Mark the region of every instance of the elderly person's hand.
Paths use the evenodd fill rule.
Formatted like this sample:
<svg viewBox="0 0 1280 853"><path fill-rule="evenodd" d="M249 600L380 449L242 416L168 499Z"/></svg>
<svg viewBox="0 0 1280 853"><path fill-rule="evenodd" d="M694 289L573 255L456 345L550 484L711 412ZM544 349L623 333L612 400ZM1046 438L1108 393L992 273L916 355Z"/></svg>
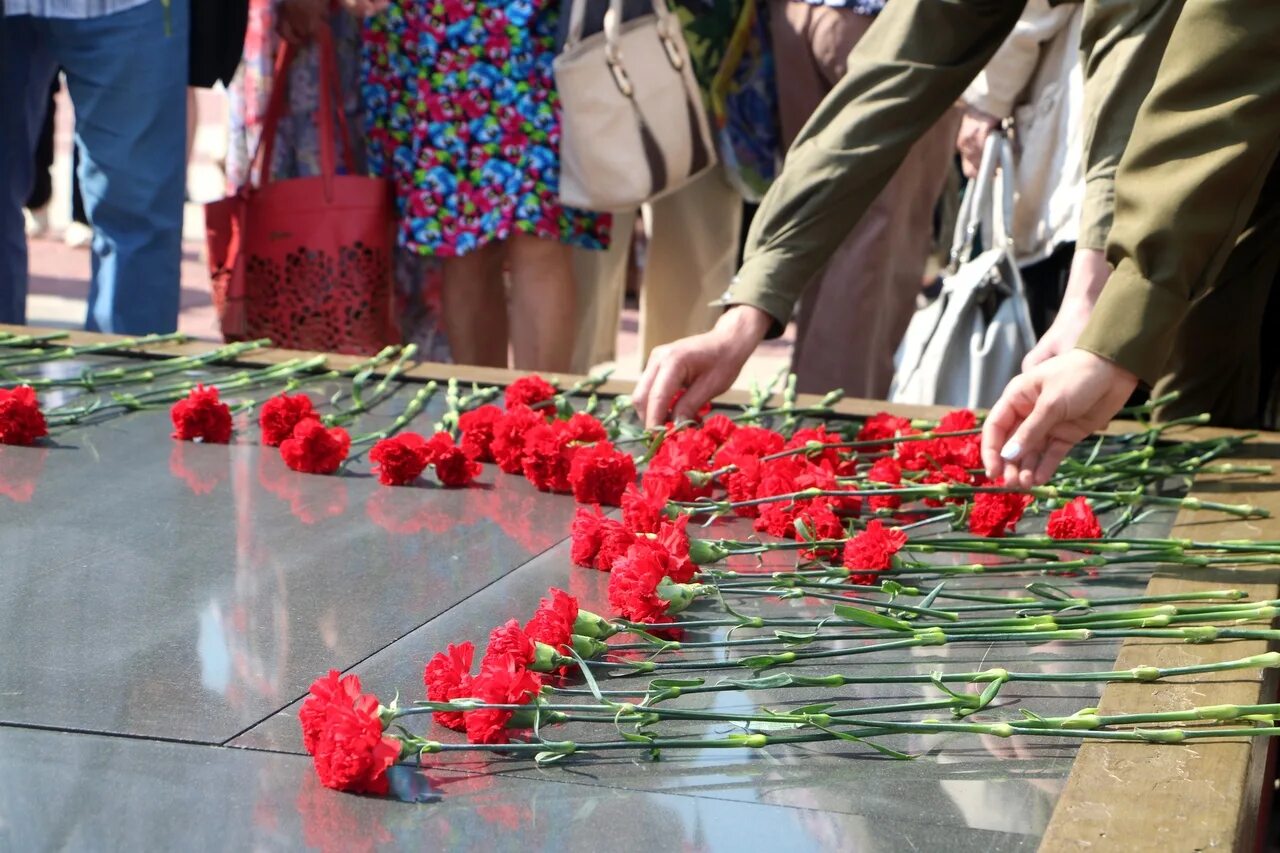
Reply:
<svg viewBox="0 0 1280 853"><path fill-rule="evenodd" d="M678 421L693 418L702 406L731 386L749 357L766 334L773 321L767 313L749 305L739 305L728 308L709 332L682 339L654 349L633 394L633 404L648 428L658 426L670 419ZM671 413L672 401L680 390L686 391Z"/></svg>
<svg viewBox="0 0 1280 853"><path fill-rule="evenodd" d="M295 46L309 43L314 36L317 26L327 18L329 6L328 0L281 0L276 12L276 29L281 38Z"/></svg>
<svg viewBox="0 0 1280 853"><path fill-rule="evenodd" d="M1106 359L1084 350L1073 349L1065 353L1038 364L1012 380L990 412L983 427L982 456L988 475L993 478L1002 477L1008 485L1026 488L1045 483L1054 473L1072 447L1092 433L1104 428L1125 403L1137 384L1137 376Z"/></svg>
<svg viewBox="0 0 1280 853"><path fill-rule="evenodd" d="M956 140L956 147L960 155L963 174L971 179L977 176L987 138L991 131L999 126L1001 119L971 106L965 106Z"/></svg>

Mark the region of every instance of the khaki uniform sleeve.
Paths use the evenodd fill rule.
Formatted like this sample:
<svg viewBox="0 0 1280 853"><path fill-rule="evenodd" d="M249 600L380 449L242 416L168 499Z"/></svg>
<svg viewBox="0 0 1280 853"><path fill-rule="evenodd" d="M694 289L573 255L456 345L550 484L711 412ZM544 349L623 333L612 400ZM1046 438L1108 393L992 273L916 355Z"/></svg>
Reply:
<svg viewBox="0 0 1280 853"><path fill-rule="evenodd" d="M1103 251L1112 222L1115 199L1114 187L1116 171L1131 133L1137 112L1151 87L1166 46L1184 0L1086 0L1081 42L1082 63L1085 79L1084 97L1085 133L1085 189L1077 247Z"/></svg>
<svg viewBox="0 0 1280 853"><path fill-rule="evenodd" d="M1195 299L1213 288L1239 237L1259 217L1275 217L1280 210L1273 198L1257 205L1280 148L1280 4L1254 4L1246 0L1222 0L1212 3L1187 3L1172 33L1153 87L1138 112L1131 139L1117 170L1115 218L1106 252L1114 270L1077 345L1124 367L1150 385L1160 376L1180 326ZM1196 334L1231 336L1233 328L1205 328Z"/></svg>
<svg viewBox="0 0 1280 853"><path fill-rule="evenodd" d="M892 0L851 53L846 74L816 110L788 152L784 170L765 197L750 229L744 263L724 299L726 305L747 304L764 310L776 320L775 334L785 325L800 294L883 189L914 142L948 110L1005 39L1022 11L1024 0Z"/></svg>

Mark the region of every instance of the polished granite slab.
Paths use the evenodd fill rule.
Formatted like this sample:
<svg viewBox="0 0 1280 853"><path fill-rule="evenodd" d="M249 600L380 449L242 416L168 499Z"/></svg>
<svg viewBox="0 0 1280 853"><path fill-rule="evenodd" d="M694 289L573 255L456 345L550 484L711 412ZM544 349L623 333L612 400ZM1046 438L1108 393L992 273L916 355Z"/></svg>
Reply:
<svg viewBox="0 0 1280 853"><path fill-rule="evenodd" d="M789 806L763 806L661 793L632 793L570 780L533 782L517 778L399 769L392 778L394 793L420 803L337 794L318 785L307 759L293 755L82 734L54 733L0 727L0 850L289 850L307 848L329 851L470 849L490 851L597 851L603 849L711 851L748 850L793 851L842 849L877 851L944 848L950 851L1030 851L1035 843L1025 835L974 831L959 834L936 825L880 821L828 810L823 797Z"/></svg>
<svg viewBox="0 0 1280 853"><path fill-rule="evenodd" d="M545 500L527 482L487 469L474 489L446 490L425 482L413 489L380 487L362 457L341 477L310 476L289 471L275 450L256 445L256 426L238 418L239 442L228 447L174 442L166 410L134 413L93 425L57 430L50 447L0 447L0 649L0 722L222 743L302 695L315 674L333 667L345 669L392 643L562 539L574 512L571 500ZM411 387L351 430L379 428L411 397ZM441 395L420 417L424 429L444 411Z"/></svg>
<svg viewBox="0 0 1280 853"><path fill-rule="evenodd" d="M823 743L764 751L720 750L666 754L660 762L621 752L544 767L500 757L457 757L395 770L396 792L423 805L340 795L320 789L301 750L295 713L308 682L331 667L361 674L367 690L409 701L420 696L422 665L450 641L483 643L490 628L509 618L526 619L549 586L565 587L588 608L606 614L606 575L569 566L567 534L575 505L487 467L477 488L381 488L362 457L341 478L300 475L286 469L275 451L256 446L256 429L240 416L241 441L228 447L173 443L163 409L59 431L49 447L0 449L0 613L0 820L0 849L179 846L234 848L432 846L520 849L599 848L602 836L658 849L1030 849L1046 824L1075 753L1071 742L939 736L885 739L917 759L892 762L857 744ZM974 643L820 661L802 671L891 673L971 670L1000 665L1019 670L1105 670L1114 661L1115 645L1055 643L1010 647ZM930 685L880 685L750 694L715 694L681 700L680 707L736 711L757 703L780 709L838 697L842 706L938 698ZM990 714L1069 713L1096 701L1100 684L1007 684ZM1067 590L1094 596L1139 593L1147 573L1139 568L1098 577L1055 578ZM751 599L734 603L745 612L804 616L825 612L811 601ZM353 433L385 425L417 390L411 385L352 429ZM950 584L958 590L1009 590L1008 580L979 576ZM600 672L605 689L640 690L644 681ZM591 741L600 731L575 724L556 729L555 735ZM414 427L426 431L444 408L438 396ZM730 723L680 729L703 735L740 731ZM413 726L443 740L457 740L418 716ZM724 637L718 629L687 632L687 642ZM683 660L722 659L723 651L689 651ZM326 399L336 386L317 386L313 398Z"/></svg>

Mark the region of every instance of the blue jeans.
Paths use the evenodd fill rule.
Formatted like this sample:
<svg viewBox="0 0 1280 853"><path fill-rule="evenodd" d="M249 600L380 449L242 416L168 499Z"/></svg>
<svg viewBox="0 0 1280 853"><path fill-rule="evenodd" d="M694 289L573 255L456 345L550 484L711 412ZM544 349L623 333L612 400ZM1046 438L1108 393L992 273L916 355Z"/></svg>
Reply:
<svg viewBox="0 0 1280 853"><path fill-rule="evenodd" d="M64 68L76 117L75 143L80 157L78 173L88 220L93 229L92 271L86 329L135 335L176 330L179 301L182 220L185 177L186 87L188 72L188 0L169 0L169 10L158 0L122 12L83 20L22 16L0 17L0 193L0 323L24 323L29 270L21 208L33 184L33 155L56 68Z"/></svg>

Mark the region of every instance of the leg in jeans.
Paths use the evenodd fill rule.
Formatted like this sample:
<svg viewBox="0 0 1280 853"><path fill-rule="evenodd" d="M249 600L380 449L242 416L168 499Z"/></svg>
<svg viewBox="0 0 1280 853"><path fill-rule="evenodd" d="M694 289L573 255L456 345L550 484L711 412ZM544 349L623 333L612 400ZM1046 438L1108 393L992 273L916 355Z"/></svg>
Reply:
<svg viewBox="0 0 1280 853"><path fill-rule="evenodd" d="M48 48L45 22L28 16L0 17L0 102L4 117L0 122L0 201L0 323L25 324L28 280L28 256L22 208L32 189L34 152L48 100L49 89L56 71L56 64Z"/></svg>
<svg viewBox="0 0 1280 853"><path fill-rule="evenodd" d="M742 198L728 182L721 167L713 168L677 191L649 203L650 239L640 296L640 340L642 364L655 347L710 329L721 311L710 304L725 292L735 272L742 220Z"/></svg>
<svg viewBox="0 0 1280 853"><path fill-rule="evenodd" d="M574 349L575 286L569 245L517 232L506 241L506 254L511 280L511 294L508 307L514 368L522 370L568 372Z"/></svg>
<svg viewBox="0 0 1280 853"><path fill-rule="evenodd" d="M176 330L179 298L182 219L185 180L186 72L188 65L188 0L152 1L126 11L87 20L50 20L49 25L54 53L66 72L76 116L76 143L81 157L79 176L89 223L94 228L93 269L86 329L134 335Z"/></svg>

